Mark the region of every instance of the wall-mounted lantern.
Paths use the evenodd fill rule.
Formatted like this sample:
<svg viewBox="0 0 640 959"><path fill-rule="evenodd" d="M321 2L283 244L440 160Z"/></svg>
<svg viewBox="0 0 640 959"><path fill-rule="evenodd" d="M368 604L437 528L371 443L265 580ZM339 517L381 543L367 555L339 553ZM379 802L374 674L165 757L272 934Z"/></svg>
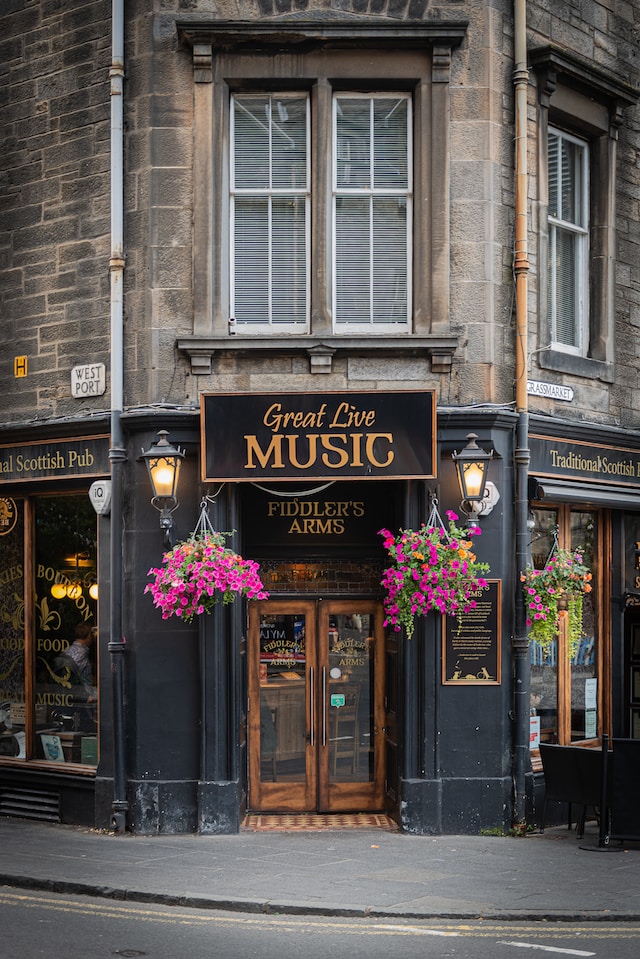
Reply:
<svg viewBox="0 0 640 959"><path fill-rule="evenodd" d="M173 446L167 441L168 431L162 430L157 432L159 439L147 450L142 450L142 457L146 462L153 493L151 500L152 505L160 512L160 525L164 535L164 546L170 549L172 545L172 533L173 523L172 514L179 504L177 494L181 463L185 455L184 451Z"/></svg>
<svg viewBox="0 0 640 959"><path fill-rule="evenodd" d="M469 433L466 438L467 443L460 453L454 451L452 458L456 466L462 499L461 508L468 516L470 520L475 521L481 515L486 515L492 510L494 503L500 497L493 485L487 483L488 466L494 451L486 451L477 445L477 434ZM491 501L487 503L486 491L488 486L493 487Z"/></svg>

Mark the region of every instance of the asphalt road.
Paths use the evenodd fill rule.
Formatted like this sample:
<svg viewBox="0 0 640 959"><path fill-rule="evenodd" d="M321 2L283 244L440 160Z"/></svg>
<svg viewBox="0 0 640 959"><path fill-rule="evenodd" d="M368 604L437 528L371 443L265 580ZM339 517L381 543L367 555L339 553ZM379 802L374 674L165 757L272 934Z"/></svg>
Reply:
<svg viewBox="0 0 640 959"><path fill-rule="evenodd" d="M526 956L595 957L602 959L636 959L640 952L640 924L608 922L517 923L485 921L423 921L355 920L298 916L281 917L189 909L80 897L73 897L1 887L0 892L0 954L3 959L111 959L115 957L147 957L151 959L216 959L328 959L417 959L522 959Z"/></svg>

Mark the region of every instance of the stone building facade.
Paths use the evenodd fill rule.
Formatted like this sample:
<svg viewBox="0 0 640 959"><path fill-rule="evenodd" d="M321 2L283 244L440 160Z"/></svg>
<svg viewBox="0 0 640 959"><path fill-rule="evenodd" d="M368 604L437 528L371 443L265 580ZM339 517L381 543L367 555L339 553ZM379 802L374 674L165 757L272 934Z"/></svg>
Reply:
<svg viewBox="0 0 640 959"><path fill-rule="evenodd" d="M603 734L640 737L640 682L634 687L640 480L639 361L635 335L640 315L640 12L621 0L466 0L234 2L5 0L0 15L1 123L0 313L7 347L0 358L0 505L0 811L149 832L234 832L247 812L384 810L409 832L471 832L535 818L540 772L538 741L599 743ZM481 513L477 555L491 567L489 592L474 652L459 672L454 628L432 613L418 621L412 641L382 625L382 529L416 528L437 506L461 512L454 460L472 433L491 455L491 506ZM190 536L205 505L211 522L263 568L271 599L222 607L190 624L162 617L145 592L149 569L161 563L163 542L143 457L162 429L184 454L172 533L175 542ZM318 425L318 409L343 403L403 436L401 472L385 472L380 447L349 447L348 457L327 439L325 467L289 469L264 453L262 474L251 483L233 459L236 441L263 427L273 404ZM584 548L594 579L580 654L569 661L562 632L550 659L528 644L518 575L527 562L542 564L555 545ZM80 621L97 627L91 692L81 699L61 662ZM337 753L338 719L356 685L360 699L345 758ZM273 660L267 647L278 632L297 649ZM295 504L317 524L277 523ZM413 464L422 443L434 456L429 468ZM312 460L309 444L292 458ZM338 509L344 525L325 522Z"/></svg>

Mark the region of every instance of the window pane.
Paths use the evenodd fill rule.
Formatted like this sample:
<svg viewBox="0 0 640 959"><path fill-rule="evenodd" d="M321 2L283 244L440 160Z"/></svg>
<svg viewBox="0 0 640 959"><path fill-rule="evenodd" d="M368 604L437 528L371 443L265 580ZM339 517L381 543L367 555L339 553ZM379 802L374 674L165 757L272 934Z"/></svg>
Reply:
<svg viewBox="0 0 640 959"><path fill-rule="evenodd" d="M372 176L371 163L371 102L369 98L338 98L336 106L336 147L337 179L338 187L367 188L371 185Z"/></svg>
<svg viewBox="0 0 640 959"><path fill-rule="evenodd" d="M336 213L336 320L354 323L371 323L371 247L370 204L368 199L351 196L338 198Z"/></svg>
<svg viewBox="0 0 640 959"><path fill-rule="evenodd" d="M558 154L560 147L560 139L553 131L549 131L548 138L548 185L549 201L548 212L550 217L559 218L558 194L559 176Z"/></svg>
<svg viewBox="0 0 640 959"><path fill-rule="evenodd" d="M536 642L530 642L531 684L531 707L540 717L541 741L567 743L596 737L598 733L597 694L597 659L598 645L596 608L598 591L595 585L597 571L594 567L597 551L597 512L572 511L565 505L558 510L537 508L533 512L535 522L532 545L532 562L535 568L543 568L554 545L554 534L558 522L564 530L569 525L570 535L564 539L560 535L558 545L563 548L582 549L584 564L592 571L594 587L592 591L583 595L583 624L584 632L575 655L569 660L567 672L568 647L567 620L562 621L560 633L546 654Z"/></svg>
<svg viewBox="0 0 640 959"><path fill-rule="evenodd" d="M95 765L97 761L97 719L96 603L89 594L89 587L96 582L96 517L87 495L41 497L36 500L36 516L35 699L36 757L57 763L74 762Z"/></svg>
<svg viewBox="0 0 640 959"><path fill-rule="evenodd" d="M264 96L236 96L233 101L232 203L233 223L232 252L232 312L239 326L306 325L309 299L308 280L308 222L307 98L298 96Z"/></svg>
<svg viewBox="0 0 640 959"><path fill-rule="evenodd" d="M548 138L549 248L549 320L552 342L579 352L588 341L586 326L588 297L586 292L588 244L587 229L587 188L586 175L587 144L558 131L550 130Z"/></svg>
<svg viewBox="0 0 640 959"><path fill-rule="evenodd" d="M306 98L294 98L281 99L273 98L271 102L272 158L273 169L272 176L272 188L292 189L290 188L306 189L307 168L306 145Z"/></svg>
<svg viewBox="0 0 640 959"><path fill-rule="evenodd" d="M235 200L235 227L234 296L233 312L237 322L267 322L269 313L269 204L267 199L248 199L243 198Z"/></svg>
<svg viewBox="0 0 640 959"><path fill-rule="evenodd" d="M583 596L583 621L584 633L577 651L571 662L571 741L597 737L597 636L595 604L597 589ZM593 513L573 511L571 515L571 548L582 548L585 565L593 572L597 531L597 515Z"/></svg>
<svg viewBox="0 0 640 959"><path fill-rule="evenodd" d="M550 130L548 136L548 164L549 216L582 228L586 227L585 176L586 144Z"/></svg>
<svg viewBox="0 0 640 959"><path fill-rule="evenodd" d="M531 709L540 717L540 734L542 742L558 743L558 643L556 639L547 653L536 642L530 642L530 655L531 675L530 698ZM554 540L554 532L558 522L557 510L534 509L533 514L535 524L532 532L531 563L537 569L543 568L553 546Z"/></svg>
<svg viewBox="0 0 640 959"><path fill-rule="evenodd" d="M562 143L562 170L561 183L562 187L561 210L561 218L583 227L582 200L582 158L583 148L574 142L564 139Z"/></svg>
<svg viewBox="0 0 640 959"><path fill-rule="evenodd" d="M0 581L0 608L2 612L2 631L0 637L0 757L25 757L25 659L24 614L24 502L7 498L0 498L0 514L6 531L0 539L2 554L2 577Z"/></svg>
<svg viewBox="0 0 640 959"><path fill-rule="evenodd" d="M274 323L295 321L301 323L305 322L307 307L306 233L305 202L300 198L279 198L274 198L272 217L273 251L272 255L273 271L271 312Z"/></svg>
<svg viewBox="0 0 640 959"><path fill-rule="evenodd" d="M270 184L269 99L264 97L252 98L234 98L233 128L234 146L234 182L236 188L267 189Z"/></svg>
<svg viewBox="0 0 640 959"><path fill-rule="evenodd" d="M553 338L557 342L572 346L578 346L578 332L576 328L577 309L576 296L577 245L578 239L575 235L556 227L555 231L555 281L556 285L555 294L555 329Z"/></svg>
<svg viewBox="0 0 640 959"><path fill-rule="evenodd" d="M335 147L336 151L334 187L335 265L335 323L340 324L408 324L408 306L409 266L408 218L410 214L409 165L409 98L405 96L342 96L335 100Z"/></svg>
<svg viewBox="0 0 640 959"><path fill-rule="evenodd" d="M271 186L289 188L293 186L304 189L306 185L306 100L302 98L275 98L262 96L258 97L235 97L233 103L234 183L235 189L267 189Z"/></svg>
<svg viewBox="0 0 640 959"><path fill-rule="evenodd" d="M374 200L373 209L374 252L373 265L373 302L374 320L383 322L407 320L407 225L406 220L407 206L405 200L399 197L393 197L388 199Z"/></svg>
<svg viewBox="0 0 640 959"><path fill-rule="evenodd" d="M408 102L406 98L374 99L374 184L377 189L406 189L408 182L408 148L407 139L408 127L407 118Z"/></svg>

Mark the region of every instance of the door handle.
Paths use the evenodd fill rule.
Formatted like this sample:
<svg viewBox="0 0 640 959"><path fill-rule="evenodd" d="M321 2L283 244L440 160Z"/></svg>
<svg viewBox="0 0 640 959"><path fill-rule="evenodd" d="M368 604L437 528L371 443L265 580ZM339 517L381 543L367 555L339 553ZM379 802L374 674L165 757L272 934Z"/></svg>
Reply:
<svg viewBox="0 0 640 959"><path fill-rule="evenodd" d="M310 714L310 745L315 746L315 721L314 697L315 693L314 686L314 668L309 666L309 692Z"/></svg>
<svg viewBox="0 0 640 959"><path fill-rule="evenodd" d="M322 666L322 746L326 746L327 741L326 732L327 702L326 695L327 690L326 681L326 667Z"/></svg>

